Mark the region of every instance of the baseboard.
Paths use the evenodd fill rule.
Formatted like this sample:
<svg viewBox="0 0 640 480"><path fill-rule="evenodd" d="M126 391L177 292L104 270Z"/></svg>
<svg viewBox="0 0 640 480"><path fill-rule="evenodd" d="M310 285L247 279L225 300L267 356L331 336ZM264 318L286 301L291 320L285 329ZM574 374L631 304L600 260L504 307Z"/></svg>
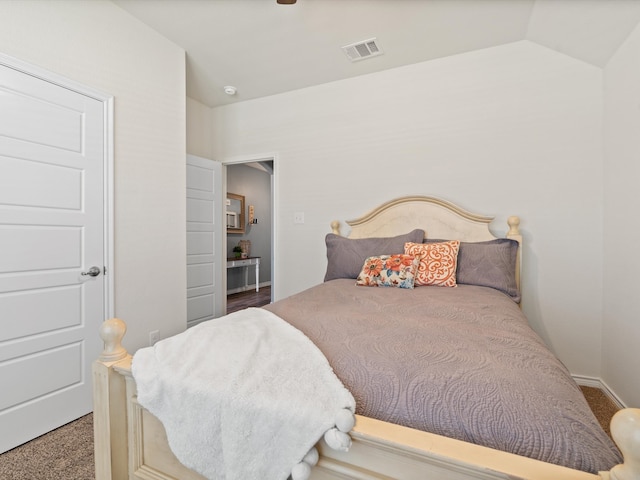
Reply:
<svg viewBox="0 0 640 480"><path fill-rule="evenodd" d="M611 390L607 384L600 379L596 378L577 375L572 375L572 376L578 385L597 388L601 390L618 408L622 409L627 407L615 393Z"/></svg>

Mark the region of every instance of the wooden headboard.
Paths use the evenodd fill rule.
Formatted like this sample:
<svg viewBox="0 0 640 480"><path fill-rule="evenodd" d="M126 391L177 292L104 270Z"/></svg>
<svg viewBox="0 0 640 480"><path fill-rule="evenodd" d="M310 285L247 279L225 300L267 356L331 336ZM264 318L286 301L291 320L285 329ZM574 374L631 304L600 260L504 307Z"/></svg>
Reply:
<svg viewBox="0 0 640 480"><path fill-rule="evenodd" d="M386 202L359 218L345 222L352 228L347 238L389 237L403 234L418 228L424 230L426 238L435 239L451 240L455 239L466 242L476 242L490 240L497 238L489 229L490 224L495 218L470 212L448 201L429 196L406 196ZM516 272L516 279L519 288L520 282L522 239L519 229L520 219L516 216L510 216L507 221L509 229L505 237L518 241L519 245ZM340 235L340 221L331 222L332 233Z"/></svg>

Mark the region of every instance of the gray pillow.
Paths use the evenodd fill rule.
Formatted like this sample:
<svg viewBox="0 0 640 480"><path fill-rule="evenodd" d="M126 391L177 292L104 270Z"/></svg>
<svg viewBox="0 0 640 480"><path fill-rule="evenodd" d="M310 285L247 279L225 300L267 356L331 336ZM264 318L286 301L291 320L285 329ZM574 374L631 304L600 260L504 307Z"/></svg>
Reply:
<svg viewBox="0 0 640 480"><path fill-rule="evenodd" d="M516 269L517 253L519 245L517 241L505 238L479 242L461 242L458 253L456 279L457 283L484 286L494 288L508 295L516 302L520 302L520 292L517 286L515 273ZM445 240L426 239L424 243L437 243Z"/></svg>
<svg viewBox="0 0 640 480"><path fill-rule="evenodd" d="M464 285L476 285L494 288L510 296L515 302L520 303L520 291L516 282L516 263L518 259L518 242L509 238L497 238L483 242L460 242L460 248L458 252L458 267L456 271L456 283ZM423 243L431 243L446 242L446 240L439 240L428 238Z"/></svg>
<svg viewBox="0 0 640 480"><path fill-rule="evenodd" d="M490 287L500 290L513 298L515 302L520 302L520 293L517 286L515 273L517 260L518 242L514 240L505 238L484 242L469 243L461 242L458 259L457 282L461 284L470 284Z"/></svg>
<svg viewBox="0 0 640 480"><path fill-rule="evenodd" d="M326 241L328 263L324 281L340 278L351 278L356 279L361 271L367 257L373 256L404 253L404 244L408 242L422 243L424 236L424 230L417 229L405 234L393 237L351 239L334 234L327 234Z"/></svg>

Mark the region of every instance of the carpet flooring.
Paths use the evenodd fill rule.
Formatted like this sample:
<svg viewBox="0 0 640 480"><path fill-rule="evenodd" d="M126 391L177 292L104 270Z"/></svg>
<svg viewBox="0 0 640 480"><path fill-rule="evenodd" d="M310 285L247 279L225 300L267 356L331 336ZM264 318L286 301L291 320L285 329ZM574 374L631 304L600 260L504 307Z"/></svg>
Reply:
<svg viewBox="0 0 640 480"><path fill-rule="evenodd" d="M603 391L598 388L581 386L581 389L594 414L605 432L610 436L610 422L612 417L619 409L617 405L609 398L606 395Z"/></svg>
<svg viewBox="0 0 640 480"><path fill-rule="evenodd" d="M0 479L5 480L94 480L93 425L93 416L90 414L5 453L0 455ZM616 412L617 408L606 395L598 389L590 387L581 387L596 416L607 432L611 416Z"/></svg>
<svg viewBox="0 0 640 480"><path fill-rule="evenodd" d="M93 423L93 415L89 414L20 446L0 455L0 479L5 480L94 480Z"/></svg>

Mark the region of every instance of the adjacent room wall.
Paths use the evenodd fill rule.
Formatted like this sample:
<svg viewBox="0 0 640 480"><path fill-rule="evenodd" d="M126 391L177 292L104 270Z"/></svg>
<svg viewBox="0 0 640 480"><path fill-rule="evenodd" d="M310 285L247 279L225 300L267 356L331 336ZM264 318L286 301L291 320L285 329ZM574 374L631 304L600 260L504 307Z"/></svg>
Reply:
<svg viewBox="0 0 640 480"><path fill-rule="evenodd" d="M261 285L269 284L271 277L271 175L265 171L243 164L232 164L227 166L227 191L245 196L245 208L246 222L248 222L248 209L250 205L254 205L254 214L259 223L251 225L245 225L245 234L227 234L227 257L234 257L232 250L241 240L251 240L251 256L260 257L259 281ZM227 269L227 291L235 292L244 285L244 277L245 273L242 268ZM255 275L252 267L249 272L249 285L255 285Z"/></svg>
<svg viewBox="0 0 640 480"><path fill-rule="evenodd" d="M186 329L185 208L185 54L183 50L143 24L109 1L96 0L88 1L17 1L5 0L0 3L0 52L49 70L114 96L115 124L115 213L115 314L129 323L124 345L131 351L148 344L148 331L159 329L162 338Z"/></svg>
<svg viewBox="0 0 640 480"><path fill-rule="evenodd" d="M497 235L505 234L508 215L521 215L524 238L524 310L536 330L574 374L600 377L602 297L602 70L527 41L510 44L213 109L214 155L221 159L267 151L277 152L279 161L275 282L279 299L322 281L326 266L324 238L333 219L345 220L360 216L382 202L407 194L437 195L478 213L496 215L492 228ZM305 224L293 224L293 212L304 212Z"/></svg>
<svg viewBox="0 0 640 480"><path fill-rule="evenodd" d="M603 376L612 390L616 392L628 406L640 407L640 382L637 375L640 370L640 305L636 299L640 290L640 279L637 274L640 268L640 257L633 253L635 245L640 244L640 227L637 220L640 209L639 191L640 169L640 79L640 28L638 26L606 66L604 73L605 188L604 247L604 281L603 360Z"/></svg>

